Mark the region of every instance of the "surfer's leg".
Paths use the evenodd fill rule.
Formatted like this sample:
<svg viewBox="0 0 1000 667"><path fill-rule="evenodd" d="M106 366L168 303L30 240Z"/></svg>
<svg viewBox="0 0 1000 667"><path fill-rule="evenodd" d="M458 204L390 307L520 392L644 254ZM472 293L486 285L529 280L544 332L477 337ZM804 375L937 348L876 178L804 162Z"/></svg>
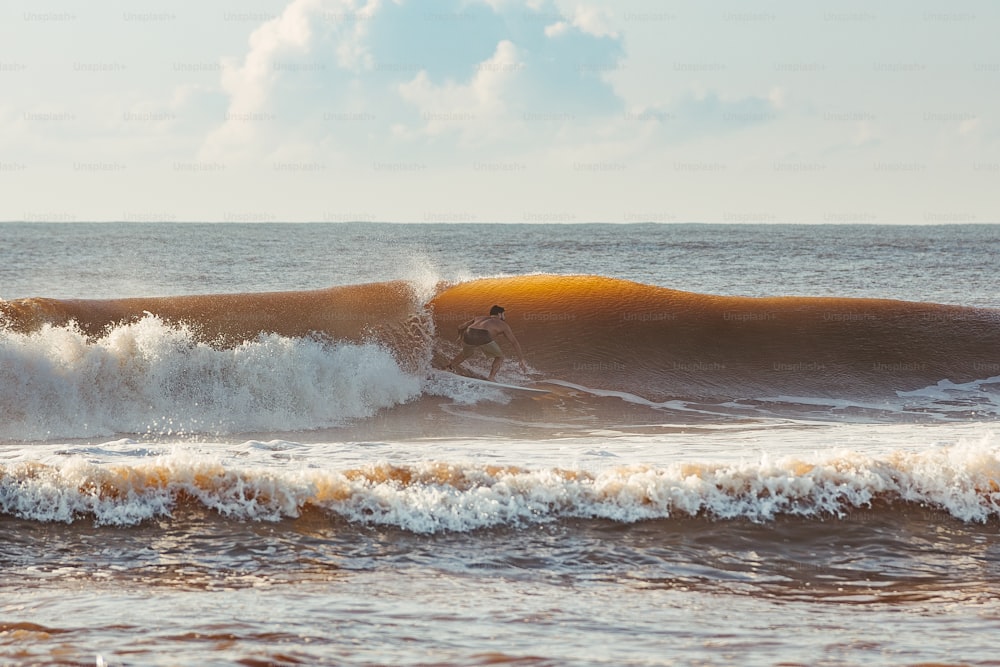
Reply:
<svg viewBox="0 0 1000 667"><path fill-rule="evenodd" d="M462 352L461 352L453 358L445 367L446 370L452 371L456 371L458 367L466 358Z"/></svg>
<svg viewBox="0 0 1000 667"><path fill-rule="evenodd" d="M458 366L474 353L477 348L473 346L469 346L468 344L463 344L462 350L450 361L446 367L446 370L456 371Z"/></svg>
<svg viewBox="0 0 1000 667"><path fill-rule="evenodd" d="M493 382L497 373L504 359L503 353L496 341L491 341L491 342L479 348L483 351L485 355L493 357L493 360L488 379Z"/></svg>
<svg viewBox="0 0 1000 667"><path fill-rule="evenodd" d="M498 356L494 358L490 372L488 378L491 381L495 381L495 377L498 371L502 364L503 360L503 356Z"/></svg>

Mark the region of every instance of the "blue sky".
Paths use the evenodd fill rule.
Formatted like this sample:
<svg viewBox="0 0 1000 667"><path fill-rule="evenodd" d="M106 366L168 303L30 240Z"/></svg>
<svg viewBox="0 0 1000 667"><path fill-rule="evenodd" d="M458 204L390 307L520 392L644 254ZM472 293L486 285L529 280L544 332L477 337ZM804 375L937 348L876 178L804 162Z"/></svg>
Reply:
<svg viewBox="0 0 1000 667"><path fill-rule="evenodd" d="M829 3L509 0L320 0L193 2L36 0L5 2L0 14L0 220L85 220L569 222L612 221L951 223L1000 221L1000 5L985 0L949 2L894 1Z"/></svg>

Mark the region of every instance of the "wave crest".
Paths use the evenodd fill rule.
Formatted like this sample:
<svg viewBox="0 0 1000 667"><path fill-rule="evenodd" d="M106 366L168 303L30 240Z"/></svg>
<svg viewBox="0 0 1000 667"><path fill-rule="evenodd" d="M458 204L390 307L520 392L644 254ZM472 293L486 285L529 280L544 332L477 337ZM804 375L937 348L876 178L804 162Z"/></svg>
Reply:
<svg viewBox="0 0 1000 667"><path fill-rule="evenodd" d="M25 462L0 468L0 511L26 519L70 522L86 516L101 524L134 525L154 517L170 515L176 505L187 500L237 521L294 519L311 507L355 524L392 526L417 533L460 532L501 526L518 527L566 519L603 519L626 523L650 520L698 517L720 520L772 521L782 516L847 518L861 509L876 515L893 505L935 509L967 522L983 522L1000 517L1000 461L997 450L958 446L871 456L847 450L812 461L796 459L737 464L679 463L664 466L634 465L595 471L576 469L542 469L443 462L411 464L378 463L344 470L238 468L213 460L174 455L135 465L101 465L78 458L59 465Z"/></svg>
<svg viewBox="0 0 1000 667"><path fill-rule="evenodd" d="M111 328L103 338L89 338L76 326L47 325L30 334L8 333L0 338L0 439L19 440L105 436L117 433L216 433L307 429L340 424L347 420L369 417L378 410L410 400L421 392L419 380L405 372L390 350L377 343L337 343L312 337L292 338L266 333L228 348L205 344L188 325L169 325L151 314L140 320Z"/></svg>

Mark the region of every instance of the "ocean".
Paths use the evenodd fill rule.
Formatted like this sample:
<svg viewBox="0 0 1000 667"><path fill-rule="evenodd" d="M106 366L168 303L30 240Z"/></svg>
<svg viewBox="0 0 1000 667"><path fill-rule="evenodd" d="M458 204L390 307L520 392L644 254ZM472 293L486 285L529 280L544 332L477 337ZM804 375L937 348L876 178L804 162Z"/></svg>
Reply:
<svg viewBox="0 0 1000 667"><path fill-rule="evenodd" d="M0 665L996 665L1000 618L1000 299L996 276L1000 226L600 224L318 224L3 223L0 237ZM547 393L499 389L436 370L458 351L457 327L499 303L528 363L522 372L508 340L498 341L509 356L496 379ZM481 355L463 364L468 373L488 372Z"/></svg>

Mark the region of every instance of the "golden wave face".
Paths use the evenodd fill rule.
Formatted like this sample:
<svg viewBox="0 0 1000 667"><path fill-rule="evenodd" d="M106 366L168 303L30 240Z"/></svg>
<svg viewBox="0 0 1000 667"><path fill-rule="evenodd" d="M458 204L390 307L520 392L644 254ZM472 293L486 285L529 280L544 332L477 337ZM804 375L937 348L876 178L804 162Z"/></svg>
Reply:
<svg viewBox="0 0 1000 667"><path fill-rule="evenodd" d="M734 397L777 395L863 396L926 386L945 377L956 383L996 374L1000 335L1000 313L971 308L875 299L778 297L772 298L723 297L690 293L599 276L536 276L474 280L444 289L431 301L438 335L496 302L506 308L507 318L533 367L546 373L593 386L630 391L661 401L673 396Z"/></svg>
<svg viewBox="0 0 1000 667"><path fill-rule="evenodd" d="M308 291L93 300L26 299L0 303L0 315L7 329L22 332L73 322L86 334L99 337L111 327L152 314L168 322L187 324L203 339L217 345L234 345L268 332L290 337L321 336L348 342L375 341L386 345L411 370L453 354L456 327L475 316L487 314L492 305L500 304L532 367L546 377L628 392L659 401L679 396L712 398L792 395L864 397L914 389L946 379L958 383L1000 374L1000 312L934 304L871 299L780 297L768 298L727 297L689 293L602 276L529 275L475 280L442 286L426 304L421 302L414 287L403 281L363 284Z"/></svg>
<svg viewBox="0 0 1000 667"><path fill-rule="evenodd" d="M331 288L323 290L133 298L105 300L63 300L36 298L0 303L0 316L10 330L28 332L45 325L64 326L72 322L88 335L98 337L116 325L131 323L151 314L169 323L188 325L204 341L222 345L235 345L271 333L292 337L319 335L343 341L383 340L390 343L409 344L403 331L412 328L413 317L420 312L412 286L402 280Z"/></svg>

